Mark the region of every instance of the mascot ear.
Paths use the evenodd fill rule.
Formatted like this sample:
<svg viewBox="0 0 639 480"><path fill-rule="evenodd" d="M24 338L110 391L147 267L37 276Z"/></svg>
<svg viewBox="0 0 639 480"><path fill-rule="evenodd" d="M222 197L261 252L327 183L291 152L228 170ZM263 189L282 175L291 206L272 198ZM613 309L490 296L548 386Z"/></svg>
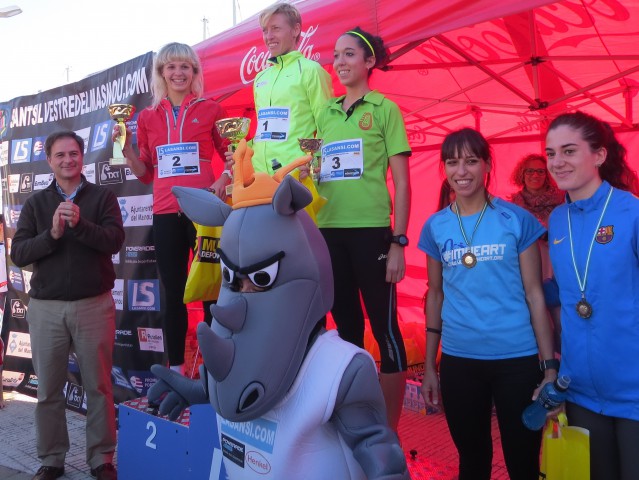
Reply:
<svg viewBox="0 0 639 480"><path fill-rule="evenodd" d="M232 210L230 206L223 202L211 192L201 189L186 187L174 186L171 190L176 197L179 205L189 219L198 224L205 226L222 226L230 214Z"/></svg>
<svg viewBox="0 0 639 480"><path fill-rule="evenodd" d="M275 211L281 215L291 215L309 205L312 200L312 195L308 189L297 180L287 174L284 178L274 194L272 203Z"/></svg>

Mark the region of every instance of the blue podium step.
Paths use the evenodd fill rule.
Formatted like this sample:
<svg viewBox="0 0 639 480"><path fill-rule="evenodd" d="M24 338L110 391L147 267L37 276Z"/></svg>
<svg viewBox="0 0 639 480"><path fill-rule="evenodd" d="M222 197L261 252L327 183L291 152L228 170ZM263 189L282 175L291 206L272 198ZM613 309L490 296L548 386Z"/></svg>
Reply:
<svg viewBox="0 0 639 480"><path fill-rule="evenodd" d="M146 398L140 398L119 404L118 462L119 476L124 479L149 478L160 479L210 480L226 480L226 474L223 466L218 434L216 416L210 404L196 405L185 411L175 422L153 414Z"/></svg>

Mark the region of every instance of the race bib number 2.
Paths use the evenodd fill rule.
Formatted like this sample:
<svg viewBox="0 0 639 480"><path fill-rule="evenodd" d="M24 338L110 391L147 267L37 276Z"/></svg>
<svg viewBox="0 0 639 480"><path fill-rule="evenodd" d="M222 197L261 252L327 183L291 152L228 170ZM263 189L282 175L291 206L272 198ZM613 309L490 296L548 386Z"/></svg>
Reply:
<svg viewBox="0 0 639 480"><path fill-rule="evenodd" d="M186 175L196 175L200 173L199 150L199 146L197 142L183 142L185 143L170 144L156 147L158 162L158 178L163 178Z"/></svg>
<svg viewBox="0 0 639 480"><path fill-rule="evenodd" d="M363 171L364 160L363 155L363 144L362 139L349 139L330 143L323 146L322 151L320 182L343 180L355 180L361 178Z"/></svg>
<svg viewBox="0 0 639 480"><path fill-rule="evenodd" d="M255 141L283 141L287 140L290 126L290 108L286 107L269 107L260 109L259 108L257 116L258 120L255 137Z"/></svg>

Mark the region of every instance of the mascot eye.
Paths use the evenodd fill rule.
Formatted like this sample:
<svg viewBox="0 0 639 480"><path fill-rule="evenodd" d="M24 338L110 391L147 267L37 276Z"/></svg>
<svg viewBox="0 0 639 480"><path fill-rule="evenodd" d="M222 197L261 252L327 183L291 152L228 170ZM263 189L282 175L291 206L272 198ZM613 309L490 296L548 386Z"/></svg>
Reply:
<svg viewBox="0 0 639 480"><path fill-rule="evenodd" d="M220 260L220 265L223 278L227 283L232 284L235 282L235 275L236 275L234 271L227 267L221 257Z"/></svg>
<svg viewBox="0 0 639 480"><path fill-rule="evenodd" d="M278 273L279 265L279 260L270 265L257 271L258 272L249 273L248 276L252 283L259 287L263 288L270 287L275 281Z"/></svg>

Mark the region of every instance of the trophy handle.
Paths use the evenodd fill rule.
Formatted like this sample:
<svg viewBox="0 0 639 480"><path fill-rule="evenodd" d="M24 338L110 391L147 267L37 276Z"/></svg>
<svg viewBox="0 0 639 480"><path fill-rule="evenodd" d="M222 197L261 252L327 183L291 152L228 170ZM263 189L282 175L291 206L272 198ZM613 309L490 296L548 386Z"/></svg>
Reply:
<svg viewBox="0 0 639 480"><path fill-rule="evenodd" d="M120 131L120 133L114 141L113 146L113 154L109 161L110 165L126 165L126 159L123 153L123 149L125 145L126 139L126 124L122 121L118 121L116 124Z"/></svg>
<svg viewBox="0 0 639 480"><path fill-rule="evenodd" d="M120 133L118 137L117 136L117 141L120 145L120 148L122 151L125 146L126 138L126 127L125 123L121 122L117 122L117 125L120 131Z"/></svg>

